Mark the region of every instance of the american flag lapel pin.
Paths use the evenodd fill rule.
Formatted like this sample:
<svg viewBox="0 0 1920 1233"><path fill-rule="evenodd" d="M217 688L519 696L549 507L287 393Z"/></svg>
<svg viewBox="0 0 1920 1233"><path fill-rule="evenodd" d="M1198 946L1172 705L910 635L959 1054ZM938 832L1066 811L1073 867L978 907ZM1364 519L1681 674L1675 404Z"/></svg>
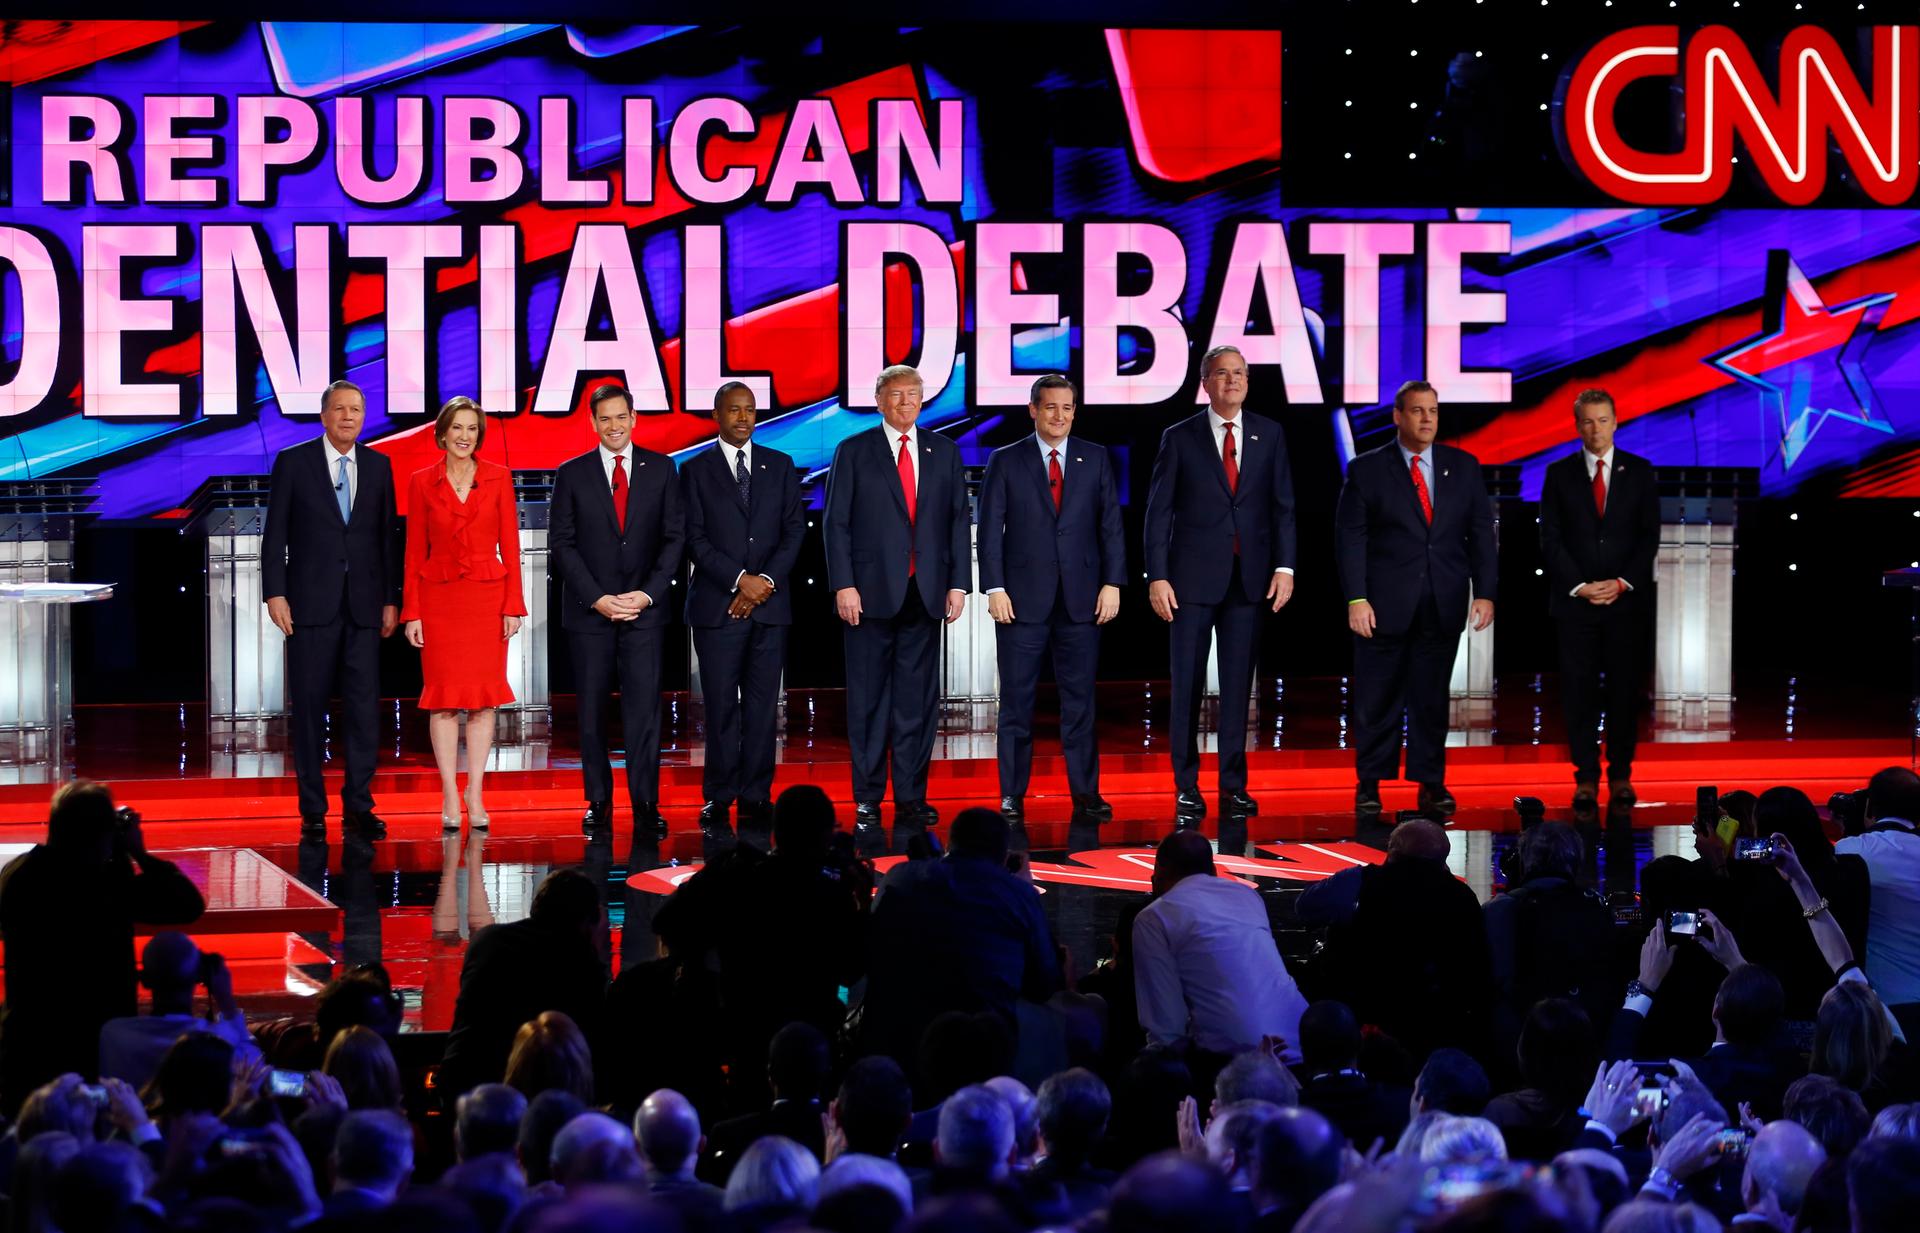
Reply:
<svg viewBox="0 0 1920 1233"><path fill-rule="evenodd" d="M1257 434L1250 434L1250 440L1256 442L1259 440Z"/></svg>

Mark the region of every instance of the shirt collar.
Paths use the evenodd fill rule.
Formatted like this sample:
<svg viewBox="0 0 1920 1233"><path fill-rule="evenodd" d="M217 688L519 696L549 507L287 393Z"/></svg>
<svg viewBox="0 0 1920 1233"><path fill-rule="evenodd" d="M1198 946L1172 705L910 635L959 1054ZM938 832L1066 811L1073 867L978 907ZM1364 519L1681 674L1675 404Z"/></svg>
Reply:
<svg viewBox="0 0 1920 1233"><path fill-rule="evenodd" d="M884 430L890 446L897 447L902 437L905 437L910 446L917 449L917 424L904 431L896 429L891 425L885 425Z"/></svg>
<svg viewBox="0 0 1920 1233"><path fill-rule="evenodd" d="M1223 427L1231 422L1236 428L1243 426L1245 414L1244 408L1230 421L1222 418L1213 407L1209 404L1208 413L1211 429L1216 435L1220 433Z"/></svg>
<svg viewBox="0 0 1920 1233"><path fill-rule="evenodd" d="M350 445L345 453L335 450L330 439L323 437L323 445L327 452L330 469L337 467L338 460L344 458L353 466L357 467L357 443Z"/></svg>
<svg viewBox="0 0 1920 1233"><path fill-rule="evenodd" d="M1057 449L1064 461L1070 447L1071 438L1070 434L1066 437L1062 438L1058 445L1050 445L1036 432L1035 438L1043 463L1046 461L1050 452Z"/></svg>
<svg viewBox="0 0 1920 1233"><path fill-rule="evenodd" d="M723 459L727 461L731 469L734 454L744 455L751 464L751 451L752 443L751 439L744 445L736 447L716 436L716 441L722 453Z"/></svg>
<svg viewBox="0 0 1920 1233"><path fill-rule="evenodd" d="M603 460L604 465L611 466L614 458L630 455L632 448L631 444L617 454L606 447L604 443L600 443L597 448Z"/></svg>
<svg viewBox="0 0 1920 1233"><path fill-rule="evenodd" d="M1409 449L1397 435L1395 441L1404 461L1410 465L1413 459L1417 457L1425 459L1430 467L1432 462L1431 455L1433 447L1430 443L1423 452L1417 453Z"/></svg>
<svg viewBox="0 0 1920 1233"><path fill-rule="evenodd" d="M1583 461L1590 476L1594 470L1597 458L1598 464L1606 467L1611 471L1615 452L1611 446L1604 454L1595 456L1582 445L1581 450Z"/></svg>

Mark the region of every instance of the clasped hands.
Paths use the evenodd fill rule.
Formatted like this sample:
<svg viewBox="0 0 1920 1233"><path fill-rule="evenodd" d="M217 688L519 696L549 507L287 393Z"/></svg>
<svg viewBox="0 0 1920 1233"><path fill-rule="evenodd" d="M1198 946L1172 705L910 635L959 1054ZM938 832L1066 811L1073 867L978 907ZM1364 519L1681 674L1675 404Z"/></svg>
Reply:
<svg viewBox="0 0 1920 1233"><path fill-rule="evenodd" d="M1586 583L1575 592L1576 597L1585 599L1596 606L1604 606L1614 603L1624 594L1626 589L1624 584L1619 578Z"/></svg>
<svg viewBox="0 0 1920 1233"><path fill-rule="evenodd" d="M610 620L618 622L636 620L653 602L645 593L636 590L624 593L603 595L592 604L593 610Z"/></svg>
<svg viewBox="0 0 1920 1233"><path fill-rule="evenodd" d="M743 574L739 578L734 595L728 609L728 615L735 620L748 618L754 609L767 601L775 592L775 585L763 576Z"/></svg>

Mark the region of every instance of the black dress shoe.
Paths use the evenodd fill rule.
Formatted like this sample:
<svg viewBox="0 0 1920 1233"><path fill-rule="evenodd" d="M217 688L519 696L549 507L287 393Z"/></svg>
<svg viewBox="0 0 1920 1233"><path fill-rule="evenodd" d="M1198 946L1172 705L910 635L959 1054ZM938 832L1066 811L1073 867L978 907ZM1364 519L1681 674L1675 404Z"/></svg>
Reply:
<svg viewBox="0 0 1920 1233"><path fill-rule="evenodd" d="M612 808L609 802L590 802L583 816L583 833L590 838L597 832L602 832L610 829L612 824Z"/></svg>
<svg viewBox="0 0 1920 1233"><path fill-rule="evenodd" d="M324 840L326 836L325 815L301 814L301 839L319 839Z"/></svg>
<svg viewBox="0 0 1920 1233"><path fill-rule="evenodd" d="M1632 810L1637 801L1637 795L1629 779L1609 778L1608 790L1610 806Z"/></svg>
<svg viewBox="0 0 1920 1233"><path fill-rule="evenodd" d="M1023 824L1025 819L1023 798L1018 796L1003 796L1000 802L999 811L1009 824L1016 825Z"/></svg>
<svg viewBox="0 0 1920 1233"><path fill-rule="evenodd" d="M649 835L657 841L664 841L668 836L668 824L656 805L645 804L635 807L635 834Z"/></svg>
<svg viewBox="0 0 1920 1233"><path fill-rule="evenodd" d="M882 821L882 808L880 802L855 802L855 818L856 826L874 825L879 826Z"/></svg>
<svg viewBox="0 0 1920 1233"><path fill-rule="evenodd" d="M343 828L368 839L381 839L387 837L387 827L384 821L371 812L364 811L344 815Z"/></svg>
<svg viewBox="0 0 1920 1233"><path fill-rule="evenodd" d="M698 817L699 823L703 831L716 824L724 828L730 827L730 802L708 799L703 804Z"/></svg>
<svg viewBox="0 0 1920 1233"><path fill-rule="evenodd" d="M1259 810L1258 803L1243 790L1237 790L1232 792L1222 793L1220 799L1221 809L1223 816L1244 817L1258 816Z"/></svg>
<svg viewBox="0 0 1920 1233"><path fill-rule="evenodd" d="M1367 817L1377 817L1383 809L1378 780L1370 779L1363 779L1358 781L1355 794L1355 806L1356 814Z"/></svg>
<svg viewBox="0 0 1920 1233"><path fill-rule="evenodd" d="M1073 794L1073 814L1080 818L1097 822L1109 821L1113 815L1113 809L1110 803L1096 793L1094 794Z"/></svg>
<svg viewBox="0 0 1920 1233"><path fill-rule="evenodd" d="M1204 799L1197 790L1178 790L1176 794L1176 825L1183 826L1197 825L1206 816L1207 810Z"/></svg>
<svg viewBox="0 0 1920 1233"><path fill-rule="evenodd" d="M751 801L743 799L735 803L736 823L740 828L770 829L773 816L773 804L769 801Z"/></svg>
<svg viewBox="0 0 1920 1233"><path fill-rule="evenodd" d="M1422 783L1419 788L1417 806L1419 811L1432 817L1445 819L1455 814L1456 801L1453 795L1443 783Z"/></svg>
<svg viewBox="0 0 1920 1233"><path fill-rule="evenodd" d="M932 827L938 825L939 817L938 810L923 799L905 801L896 801L895 808L896 822L908 822L915 823L923 827Z"/></svg>

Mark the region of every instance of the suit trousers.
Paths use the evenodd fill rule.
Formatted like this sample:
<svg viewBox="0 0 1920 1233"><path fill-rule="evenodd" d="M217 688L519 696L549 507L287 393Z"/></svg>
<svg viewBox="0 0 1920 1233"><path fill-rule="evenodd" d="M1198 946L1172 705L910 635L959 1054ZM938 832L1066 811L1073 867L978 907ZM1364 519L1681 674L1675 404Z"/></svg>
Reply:
<svg viewBox="0 0 1920 1233"><path fill-rule="evenodd" d="M1459 640L1459 622L1443 620L1430 587L1417 605L1413 621L1405 633L1355 637L1353 673L1354 734L1359 780L1394 779L1399 769L1403 722L1405 730L1407 779L1420 783L1444 783L1450 680Z"/></svg>
<svg viewBox="0 0 1920 1233"><path fill-rule="evenodd" d="M1563 616L1556 622L1566 733L1577 781L1599 781L1599 728L1602 705L1606 716L1606 750L1609 779L1628 780L1637 744L1637 726L1642 704L1648 642L1647 613L1637 607L1623 608L1618 603L1605 607L1583 605L1585 610Z"/></svg>
<svg viewBox="0 0 1920 1233"><path fill-rule="evenodd" d="M300 812L303 817L325 817L328 798L322 774L330 729L344 745L345 777L340 799L344 814L372 812L371 782L375 764L379 671L379 629L354 624L343 615L325 624L298 624L287 643L291 711L290 724ZM328 711L337 680L341 706Z"/></svg>
<svg viewBox="0 0 1920 1233"><path fill-rule="evenodd" d="M885 796L888 779L888 755L891 750L893 793L895 802L925 800L930 759L937 722L941 622L928 613L918 592L918 579L911 579L901 611L890 617L861 616L859 624L844 626L849 739L851 748L853 794L856 802L878 802Z"/></svg>
<svg viewBox="0 0 1920 1233"><path fill-rule="evenodd" d="M1004 796L1025 796L1030 780L1035 702L1041 671L1050 647L1059 701L1061 738L1071 793L1091 796L1099 792L1094 690L1101 630L1093 621L1078 622L1068 617L1064 594L1057 594L1047 622L1013 622L995 626L1000 693L997 745L1000 792Z"/></svg>
<svg viewBox="0 0 1920 1233"><path fill-rule="evenodd" d="M701 672L704 701L706 749L702 791L706 800L766 802L771 800L779 695L789 627L731 618L722 626L693 628L693 640Z"/></svg>
<svg viewBox="0 0 1920 1233"><path fill-rule="evenodd" d="M1217 634L1219 683L1218 786L1221 793L1245 790L1247 717L1254 671L1255 645L1263 605L1247 598L1237 554L1222 601L1208 605L1178 596L1171 629L1171 755L1176 789L1197 793L1199 780L1198 724L1210 648Z"/></svg>
<svg viewBox="0 0 1920 1233"><path fill-rule="evenodd" d="M603 630L569 631L576 678L582 768L586 798L591 803L612 803L612 772L605 725L606 712L617 681L620 698L629 803L637 815L657 805L659 773L659 684L663 643L659 628L618 621Z"/></svg>

